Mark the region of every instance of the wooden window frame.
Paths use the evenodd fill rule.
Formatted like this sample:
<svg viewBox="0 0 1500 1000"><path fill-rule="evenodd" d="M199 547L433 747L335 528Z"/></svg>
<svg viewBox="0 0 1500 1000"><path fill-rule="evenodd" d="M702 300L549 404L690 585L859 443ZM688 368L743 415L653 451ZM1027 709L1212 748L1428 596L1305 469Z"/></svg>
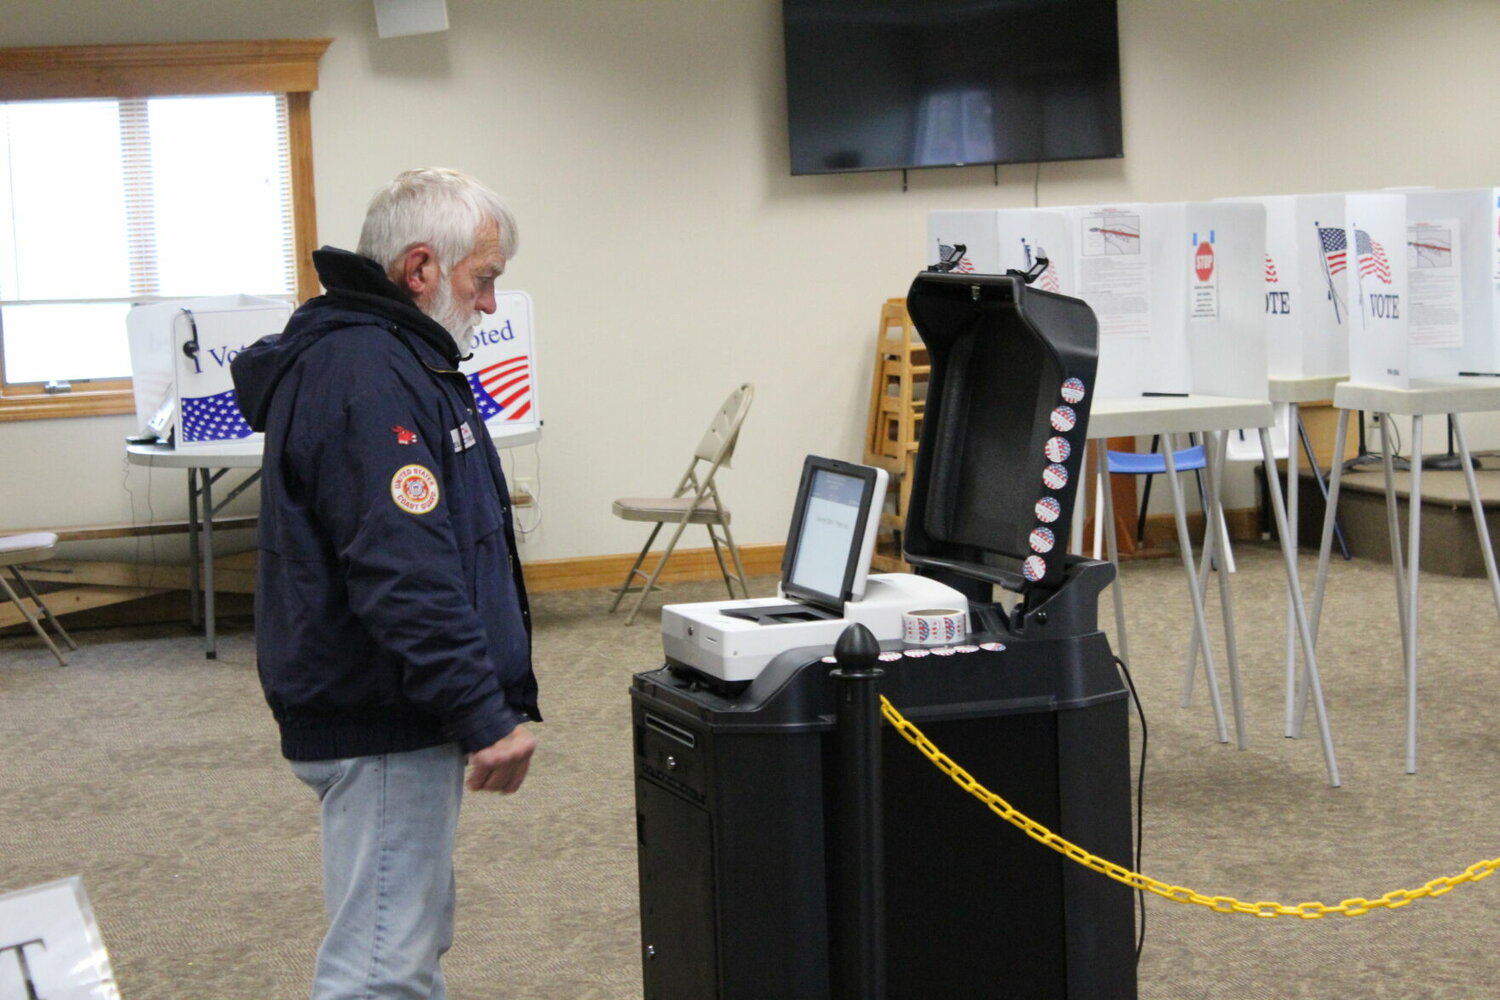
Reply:
<svg viewBox="0 0 1500 1000"><path fill-rule="evenodd" d="M317 244L313 177L310 96L318 86L318 62L332 38L128 45L37 47L0 49L0 102L80 98L124 98L246 93L285 93L287 101L297 300L302 301L319 293L319 283L310 257ZM127 414L136 407L130 378L97 381L68 393L49 394L40 386L5 386L0 356L0 421Z"/></svg>

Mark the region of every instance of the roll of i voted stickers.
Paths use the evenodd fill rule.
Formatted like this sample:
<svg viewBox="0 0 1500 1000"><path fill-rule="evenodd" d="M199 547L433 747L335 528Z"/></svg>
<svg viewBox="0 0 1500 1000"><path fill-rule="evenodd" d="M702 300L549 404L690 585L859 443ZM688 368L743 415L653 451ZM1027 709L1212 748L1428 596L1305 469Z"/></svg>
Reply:
<svg viewBox="0 0 1500 1000"><path fill-rule="evenodd" d="M1069 432L1076 426L1077 420L1076 412L1069 406L1057 406L1051 413L1050 422L1053 429L1060 432Z"/></svg>
<svg viewBox="0 0 1500 1000"><path fill-rule="evenodd" d="M1061 511L1060 502L1051 496L1042 496L1035 505L1035 515L1039 521L1046 523L1053 523L1060 517Z"/></svg>
<svg viewBox="0 0 1500 1000"><path fill-rule="evenodd" d="M1068 483L1068 473L1066 467L1055 463L1047 466L1043 471L1043 483L1050 489L1060 489Z"/></svg>
<svg viewBox="0 0 1500 1000"><path fill-rule="evenodd" d="M1085 385L1082 380L1075 377L1070 377L1063 382L1061 388L1061 395L1065 402L1075 404L1081 401L1086 393Z"/></svg>
<svg viewBox="0 0 1500 1000"><path fill-rule="evenodd" d="M1023 575L1026 580L1034 582L1044 578L1046 571L1046 562L1038 554L1025 558L1022 567Z"/></svg>
<svg viewBox="0 0 1500 1000"><path fill-rule="evenodd" d="M947 645L960 639L967 633L967 612L961 609L923 609L904 613L902 617L904 642L910 645L927 646Z"/></svg>
<svg viewBox="0 0 1500 1000"><path fill-rule="evenodd" d="M1051 551L1055 544L1055 535L1051 528L1044 527L1037 527L1032 530L1029 537L1029 544L1033 551L1044 554Z"/></svg>
<svg viewBox="0 0 1500 1000"><path fill-rule="evenodd" d="M1044 450L1047 458L1053 462L1064 462L1071 456L1071 445L1068 440L1060 436L1053 436L1045 443Z"/></svg>

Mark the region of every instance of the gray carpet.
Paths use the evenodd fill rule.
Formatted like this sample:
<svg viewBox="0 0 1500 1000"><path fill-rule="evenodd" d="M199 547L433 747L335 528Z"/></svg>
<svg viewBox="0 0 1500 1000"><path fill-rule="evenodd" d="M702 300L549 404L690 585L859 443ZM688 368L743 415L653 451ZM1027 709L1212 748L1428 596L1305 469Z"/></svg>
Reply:
<svg viewBox="0 0 1500 1000"><path fill-rule="evenodd" d="M304 996L321 924L315 804L278 757L275 731L258 690L247 622L222 627L218 661L205 660L199 637L164 626L86 632L66 669L30 637L0 643L0 891L76 874L86 882L126 1000L276 1000ZM1246 752L1216 742L1201 677L1193 707L1179 707L1188 615L1181 565L1170 559L1131 563L1124 568L1133 670L1150 723L1144 871L1167 882L1249 900L1330 902L1413 887L1497 854L1497 748L1487 691L1499 628L1486 581L1423 577L1420 772L1403 774L1404 695L1389 566L1367 561L1335 564L1320 653L1344 787L1329 789L1314 727L1300 741L1282 738L1283 583L1272 552L1242 547L1233 586L1251 742ZM454 1000L634 998L640 991L628 687L631 673L656 666L660 646L652 613L626 629L601 590L538 596L538 659L546 721L528 785L515 797L469 796L459 838L459 934L446 966ZM1151 897L1139 979L1142 998L1422 997L1468 998L1500 996L1500 963L1489 922L1500 888L1497 878L1396 910L1311 921L1228 916ZM716 587L684 583L656 600L714 599ZM994 997L1009 996L998 954Z"/></svg>

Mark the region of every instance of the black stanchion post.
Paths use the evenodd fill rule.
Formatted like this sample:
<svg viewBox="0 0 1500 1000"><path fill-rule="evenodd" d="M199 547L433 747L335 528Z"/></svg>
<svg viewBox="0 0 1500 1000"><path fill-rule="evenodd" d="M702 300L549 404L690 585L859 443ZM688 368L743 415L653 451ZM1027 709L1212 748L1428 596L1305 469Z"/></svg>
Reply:
<svg viewBox="0 0 1500 1000"><path fill-rule="evenodd" d="M876 685L883 672L877 668L879 645L868 627L855 623L843 631L833 651L838 665L830 674L838 683L836 722L839 774L838 811L841 851L835 860L839 874L840 901L839 944L834 971L841 1000L884 1000L886 995L883 818L880 718Z"/></svg>

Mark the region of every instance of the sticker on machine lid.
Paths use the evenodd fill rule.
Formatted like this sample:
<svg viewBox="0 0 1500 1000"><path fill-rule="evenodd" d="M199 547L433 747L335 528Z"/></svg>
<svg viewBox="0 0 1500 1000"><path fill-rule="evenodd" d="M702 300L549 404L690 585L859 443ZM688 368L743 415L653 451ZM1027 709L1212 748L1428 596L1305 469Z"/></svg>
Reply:
<svg viewBox="0 0 1500 1000"><path fill-rule="evenodd" d="M1054 463L1047 466L1043 471L1042 479L1045 486L1050 489L1060 489L1068 483L1068 472L1065 466Z"/></svg>
<svg viewBox="0 0 1500 1000"><path fill-rule="evenodd" d="M1049 496L1042 496L1035 505L1035 514L1037 519L1045 523L1052 523L1060 517L1061 507L1059 500Z"/></svg>
<svg viewBox="0 0 1500 1000"><path fill-rule="evenodd" d="M1064 462L1071 456L1071 444L1067 439L1060 436L1054 436L1049 438L1044 447L1044 451L1048 459L1053 462Z"/></svg>
<svg viewBox="0 0 1500 1000"><path fill-rule="evenodd" d="M1063 382L1061 388L1061 395L1065 402L1075 404L1081 401L1087 392L1082 380L1075 377L1070 377Z"/></svg>
<svg viewBox="0 0 1500 1000"><path fill-rule="evenodd" d="M1026 558L1022 566L1023 575L1027 581L1035 582L1043 578L1047 572L1046 562L1040 556L1034 555Z"/></svg>
<svg viewBox="0 0 1500 1000"><path fill-rule="evenodd" d="M1065 433L1071 431L1077 424L1077 414L1071 406L1062 405L1054 408L1051 414L1050 421L1052 428L1057 431Z"/></svg>
<svg viewBox="0 0 1500 1000"><path fill-rule="evenodd" d="M1055 536L1053 531L1046 527L1037 527L1032 530L1029 537L1029 543L1034 552L1045 554L1051 551L1055 544Z"/></svg>

